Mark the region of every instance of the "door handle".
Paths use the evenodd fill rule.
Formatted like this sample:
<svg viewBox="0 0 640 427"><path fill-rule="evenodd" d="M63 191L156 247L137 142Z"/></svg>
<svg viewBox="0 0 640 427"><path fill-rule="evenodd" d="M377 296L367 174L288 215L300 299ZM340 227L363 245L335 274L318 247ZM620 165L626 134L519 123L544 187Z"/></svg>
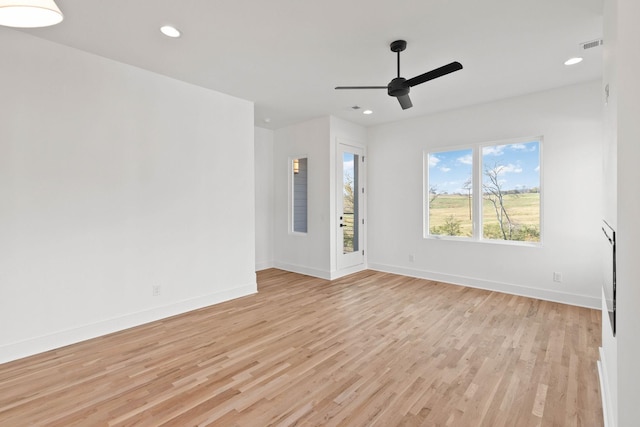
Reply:
<svg viewBox="0 0 640 427"><path fill-rule="evenodd" d="M340 227L344 227L344 224L340 223L339 225Z"/></svg>

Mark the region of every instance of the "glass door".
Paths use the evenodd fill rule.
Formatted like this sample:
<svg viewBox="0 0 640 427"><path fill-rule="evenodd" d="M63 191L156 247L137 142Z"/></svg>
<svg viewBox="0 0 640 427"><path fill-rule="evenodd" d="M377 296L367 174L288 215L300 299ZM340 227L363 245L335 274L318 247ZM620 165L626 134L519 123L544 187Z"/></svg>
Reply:
<svg viewBox="0 0 640 427"><path fill-rule="evenodd" d="M363 219L362 211L364 195L362 181L364 159L362 148L339 144L338 157L337 202L338 228L337 233L338 257L337 268L342 269L355 266L364 263L363 232Z"/></svg>

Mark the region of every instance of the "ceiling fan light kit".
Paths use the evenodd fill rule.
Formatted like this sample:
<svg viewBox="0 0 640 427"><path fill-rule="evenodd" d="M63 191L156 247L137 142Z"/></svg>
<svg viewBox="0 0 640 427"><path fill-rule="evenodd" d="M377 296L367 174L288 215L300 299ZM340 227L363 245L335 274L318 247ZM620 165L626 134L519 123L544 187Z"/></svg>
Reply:
<svg viewBox="0 0 640 427"><path fill-rule="evenodd" d="M51 26L60 23L63 19L63 15L54 0L0 0L0 25L19 28L34 28Z"/></svg>
<svg viewBox="0 0 640 427"><path fill-rule="evenodd" d="M407 46L407 42L403 40L396 40L390 44L391 51L397 53L397 77L393 79L387 86L339 86L334 89L338 90L345 89L387 89L388 95L397 98L403 110L413 107L413 105L409 96L410 88L426 82L443 76L459 70L463 68L459 62L455 61L443 66L414 77L408 80L400 75L400 52L404 51Z"/></svg>

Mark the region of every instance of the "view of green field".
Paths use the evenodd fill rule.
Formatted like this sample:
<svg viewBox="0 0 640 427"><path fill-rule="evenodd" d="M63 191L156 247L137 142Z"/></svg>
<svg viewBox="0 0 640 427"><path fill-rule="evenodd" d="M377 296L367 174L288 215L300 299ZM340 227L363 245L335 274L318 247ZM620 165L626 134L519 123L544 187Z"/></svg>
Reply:
<svg viewBox="0 0 640 427"><path fill-rule="evenodd" d="M472 222L470 216L471 200L468 195L452 194L440 194L430 202L429 217L429 226L430 234L442 235L471 236L472 232ZM540 211L540 193L523 193L519 194L504 194L504 206L511 220L518 228L518 233L515 233L511 240L539 241ZM483 221L484 229L483 238L503 239L493 204L489 200L483 199Z"/></svg>

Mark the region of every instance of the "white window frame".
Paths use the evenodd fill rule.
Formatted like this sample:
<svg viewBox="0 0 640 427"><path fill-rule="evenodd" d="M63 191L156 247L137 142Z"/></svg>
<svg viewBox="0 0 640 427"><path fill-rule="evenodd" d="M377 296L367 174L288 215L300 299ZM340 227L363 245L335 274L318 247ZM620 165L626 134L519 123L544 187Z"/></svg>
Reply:
<svg viewBox="0 0 640 427"><path fill-rule="evenodd" d="M544 136L539 136L508 139L463 145L452 146L433 149L424 149L423 154L423 238L433 240L444 240L487 243L494 244L541 247L543 243L544 229L543 216L544 208L544 193L543 154ZM531 142L538 142L539 168L539 190L540 194L539 209L539 222L540 236L539 241L535 242L497 239L483 238L483 198L482 194L483 172L483 149L490 146L511 145ZM429 159L432 154L460 150L472 150L472 236L458 236L436 235L430 234L428 193L431 186L429 180Z"/></svg>
<svg viewBox="0 0 640 427"><path fill-rule="evenodd" d="M452 146L434 150L423 150L423 182L425 186L423 190L423 238L429 239L458 240L464 241L477 240L477 210L474 196L472 196L472 236L454 236L430 234L429 213L429 190L431 187L429 180L429 167L430 155L439 153L464 150L471 150L473 159L472 162L472 194L476 195L476 190L475 186L477 173L476 168L478 164L477 159L477 151L472 145L465 145L461 146Z"/></svg>

